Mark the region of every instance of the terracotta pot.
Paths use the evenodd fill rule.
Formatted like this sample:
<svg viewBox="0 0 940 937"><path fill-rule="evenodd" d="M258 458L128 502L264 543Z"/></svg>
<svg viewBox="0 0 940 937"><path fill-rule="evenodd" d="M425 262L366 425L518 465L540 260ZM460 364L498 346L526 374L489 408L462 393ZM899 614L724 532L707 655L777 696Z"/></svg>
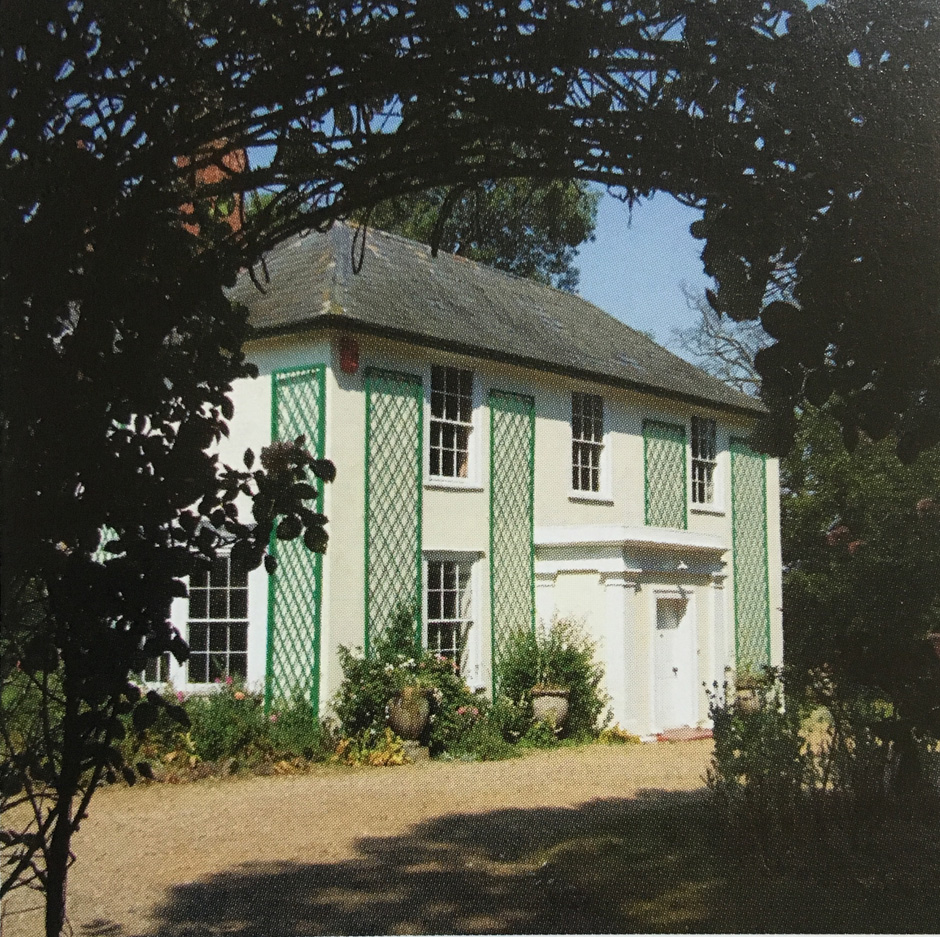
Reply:
<svg viewBox="0 0 940 937"><path fill-rule="evenodd" d="M547 721L556 728L560 728L566 720L569 710L569 690L562 688L536 687L531 690L534 717L538 721Z"/></svg>
<svg viewBox="0 0 940 937"><path fill-rule="evenodd" d="M402 693L392 699L389 704L388 724L397 735L404 740L413 741L419 739L427 726L430 712L430 703L425 691L407 687Z"/></svg>

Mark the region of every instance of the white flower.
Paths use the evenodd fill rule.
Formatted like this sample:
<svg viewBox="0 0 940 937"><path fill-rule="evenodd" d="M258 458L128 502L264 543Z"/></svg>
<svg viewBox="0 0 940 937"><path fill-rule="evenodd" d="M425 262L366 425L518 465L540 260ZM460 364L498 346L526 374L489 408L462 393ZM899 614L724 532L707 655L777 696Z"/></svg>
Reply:
<svg viewBox="0 0 940 937"><path fill-rule="evenodd" d="M386 673L390 673L395 669L393 665L389 663L387 663L384 668Z"/></svg>

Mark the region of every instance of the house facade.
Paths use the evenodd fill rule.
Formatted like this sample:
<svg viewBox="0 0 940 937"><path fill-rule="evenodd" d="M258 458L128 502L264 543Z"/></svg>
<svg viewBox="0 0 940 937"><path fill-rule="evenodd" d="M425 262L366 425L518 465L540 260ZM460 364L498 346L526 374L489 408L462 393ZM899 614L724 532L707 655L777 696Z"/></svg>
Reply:
<svg viewBox="0 0 940 937"><path fill-rule="evenodd" d="M782 659L778 464L748 448L745 437L762 408L581 299L447 255L431 258L428 248L387 234L370 233L357 275L352 229L338 224L330 232L289 239L270 252L263 294L246 279L233 292L250 310L256 337L248 350L261 376L236 385L231 435L220 447L221 460L240 466L244 450L304 434L312 450L336 463L337 480L323 487L320 509L329 517L330 544L324 556L310 554L299 542L277 543L277 574L234 569L226 557L190 584L190 597L174 605L174 622L191 643L192 657L184 667L171 662L168 675L176 685L193 690L229 673L265 687L270 700L308 691L323 714L341 680L338 646L373 647L394 615L411 608L425 645L458 661L470 686L498 692L500 651L508 633L560 615L580 619L597 643L615 722L640 735L708 721L705 685Z"/></svg>

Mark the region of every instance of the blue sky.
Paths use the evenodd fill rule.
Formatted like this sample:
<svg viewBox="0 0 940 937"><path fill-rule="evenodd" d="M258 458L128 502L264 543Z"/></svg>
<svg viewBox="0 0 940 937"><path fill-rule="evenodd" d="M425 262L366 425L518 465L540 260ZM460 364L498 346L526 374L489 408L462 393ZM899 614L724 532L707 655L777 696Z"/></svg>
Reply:
<svg viewBox="0 0 940 937"><path fill-rule="evenodd" d="M713 282L703 274L700 254L703 244L689 235L689 224L701 215L662 193L634 207L632 214L626 205L604 192L599 207L595 241L581 247L576 263L581 272L579 294L632 327L652 333L658 342L677 352L672 339L673 327L686 327L695 320L687 308L681 286L684 282L700 293Z"/></svg>

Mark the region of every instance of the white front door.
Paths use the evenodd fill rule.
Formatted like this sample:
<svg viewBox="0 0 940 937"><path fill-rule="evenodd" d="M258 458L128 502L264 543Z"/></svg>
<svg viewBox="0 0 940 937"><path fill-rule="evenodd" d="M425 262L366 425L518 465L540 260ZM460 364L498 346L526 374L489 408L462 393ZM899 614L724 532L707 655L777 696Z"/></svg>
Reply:
<svg viewBox="0 0 940 937"><path fill-rule="evenodd" d="M654 643L654 667L655 681L654 692L656 728L660 731L667 729L693 725L695 721L695 695L696 677L694 665L692 618L689 608L690 603L685 597L657 597Z"/></svg>

